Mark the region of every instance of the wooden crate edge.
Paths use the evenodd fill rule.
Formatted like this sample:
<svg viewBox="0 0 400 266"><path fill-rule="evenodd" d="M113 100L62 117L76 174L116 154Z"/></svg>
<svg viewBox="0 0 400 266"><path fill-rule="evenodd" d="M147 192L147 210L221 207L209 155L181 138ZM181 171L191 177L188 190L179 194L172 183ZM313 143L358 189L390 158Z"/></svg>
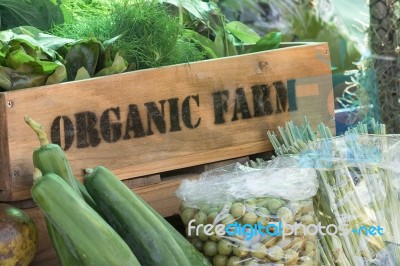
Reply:
<svg viewBox="0 0 400 266"><path fill-rule="evenodd" d="M13 102L7 100L7 95L2 93L0 95L0 163L0 200L7 200L11 198L11 185L10 166L8 162L10 161L9 152L8 138L7 117L7 106Z"/></svg>

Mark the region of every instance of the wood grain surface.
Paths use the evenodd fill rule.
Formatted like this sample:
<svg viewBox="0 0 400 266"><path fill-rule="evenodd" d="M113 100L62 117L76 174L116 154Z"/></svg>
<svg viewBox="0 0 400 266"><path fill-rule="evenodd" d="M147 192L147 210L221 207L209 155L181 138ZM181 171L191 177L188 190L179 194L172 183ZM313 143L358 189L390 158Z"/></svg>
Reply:
<svg viewBox="0 0 400 266"><path fill-rule="evenodd" d="M32 151L39 145L35 135L24 122L24 116L28 115L43 124L52 140L58 138L61 146L65 149L76 176L82 176L82 169L103 164L123 179L143 176L272 150L272 146L267 137L267 130L275 130L289 120L300 122L306 114L313 126L323 122L334 130L332 81L329 50L326 43L311 43L270 51L121 74L80 81L9 92L0 94L0 154L1 158L0 181L0 200L12 201L30 198L30 189L32 182ZM255 86L268 87L266 98L256 94ZM266 110L260 110L260 101L271 108L272 113L266 115ZM56 118L62 118L58 123Z"/></svg>

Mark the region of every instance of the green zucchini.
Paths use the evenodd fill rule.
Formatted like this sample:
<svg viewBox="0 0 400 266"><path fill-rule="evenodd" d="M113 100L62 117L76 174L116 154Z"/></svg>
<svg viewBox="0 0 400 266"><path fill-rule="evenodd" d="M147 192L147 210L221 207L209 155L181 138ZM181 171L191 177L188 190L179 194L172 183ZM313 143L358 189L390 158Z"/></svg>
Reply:
<svg viewBox="0 0 400 266"><path fill-rule="evenodd" d="M178 244L179 245L187 251L186 256L190 258L191 261L195 261L202 260L205 256L197 250L193 245L163 217L146 202L141 198L139 196L138 199L140 199L144 206L145 206L153 213L156 218L160 220L171 233L172 235L175 239ZM205 265L212 265L209 263ZM199 264L202 265L204 264Z"/></svg>
<svg viewBox="0 0 400 266"><path fill-rule="evenodd" d="M111 266L115 265L122 266L139 266L140 264L135 256L127 245L111 226L104 221L101 216L88 205L62 178L53 173L49 173L42 176L35 175L35 179L32 188L32 198L48 219L53 224L60 234L72 253L84 265L103 266Z"/></svg>
<svg viewBox="0 0 400 266"><path fill-rule="evenodd" d="M60 146L49 142L47 135L43 126L28 116L25 116L25 121L30 127L37 135L41 146L33 151L33 161L34 167L40 170L43 175L49 173L54 173L58 175L64 179L73 189L78 195L82 196L77 184L78 182L73 174L70 164L64 152Z"/></svg>
<svg viewBox="0 0 400 266"><path fill-rule="evenodd" d="M42 174L54 173L62 177L78 195L82 196L82 195L78 186L79 182L75 178L72 173L71 167L63 150L58 145L50 143L47 137L45 130L42 125L35 121L26 115L25 121L29 126L37 135L41 146L33 151L33 161L34 167L40 170ZM74 266L83 264L71 253L71 251L64 241L56 227L45 217L45 222L50 239L62 266Z"/></svg>
<svg viewBox="0 0 400 266"><path fill-rule="evenodd" d="M183 245L181 240L177 240L176 234L149 209L136 194L132 191L110 171L104 167L99 166L94 169L88 169L84 179L84 184L87 190L97 205L100 213L106 220L124 239L143 265L156 266L160 265L167 266L185 266L210 265L207 259L203 256L193 247Z"/></svg>

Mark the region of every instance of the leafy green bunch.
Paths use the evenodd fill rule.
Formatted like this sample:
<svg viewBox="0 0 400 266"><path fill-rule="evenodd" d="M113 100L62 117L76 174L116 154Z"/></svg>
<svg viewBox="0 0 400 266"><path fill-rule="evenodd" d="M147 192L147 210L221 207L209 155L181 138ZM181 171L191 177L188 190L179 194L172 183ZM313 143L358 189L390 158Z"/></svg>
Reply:
<svg viewBox="0 0 400 266"><path fill-rule="evenodd" d="M206 2L199 0L190 0L186 1L172 0L158 0L169 6L169 11L180 18L180 22L185 26L187 34L192 42L193 42L202 50L206 53L207 57L211 59L216 58L231 56L248 53L269 50L278 48L281 42L281 32L272 32L263 36L260 35L240 21L229 21L223 13L218 5L213 1Z"/></svg>
<svg viewBox="0 0 400 266"><path fill-rule="evenodd" d="M151 68L174 64L191 62L200 60L204 57L202 52L198 50L194 44L190 42L184 31L184 27L180 24L177 18L169 14L165 6L156 1L135 0L111 1L110 8L110 12L105 14L102 17L89 15L81 20L73 23L68 23L55 27L52 31L53 34L67 38L80 39L91 37L95 37L99 40L104 41L115 37L119 37L113 46L113 53L119 52L122 57L130 64L130 70Z"/></svg>
<svg viewBox="0 0 400 266"><path fill-rule="evenodd" d="M14 90L33 87L60 83L66 81L78 80L97 76L101 76L120 73L126 70L127 66L124 59L120 55L111 56L110 50L115 39L111 39L102 43L94 38L88 38L84 40L69 39L47 34L33 27L25 26L3 31L0 32L0 91Z"/></svg>

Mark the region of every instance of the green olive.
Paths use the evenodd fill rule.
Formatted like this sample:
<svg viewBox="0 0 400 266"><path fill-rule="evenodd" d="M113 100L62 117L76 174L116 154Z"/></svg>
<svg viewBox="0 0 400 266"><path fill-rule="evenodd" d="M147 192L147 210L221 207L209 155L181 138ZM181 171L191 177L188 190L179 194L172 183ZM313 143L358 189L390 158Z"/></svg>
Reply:
<svg viewBox="0 0 400 266"><path fill-rule="evenodd" d="M203 249L203 240L202 242L199 238L195 237L196 238L191 239L191 241L190 241L193 246L200 251L204 250Z"/></svg>
<svg viewBox="0 0 400 266"><path fill-rule="evenodd" d="M264 259L266 256L267 250L266 246L261 243L256 243L251 246L251 253L252 257L260 259Z"/></svg>
<svg viewBox="0 0 400 266"><path fill-rule="evenodd" d="M265 226L269 224L269 219L266 217L258 217L257 222L258 223L259 223L264 226ZM265 230L262 231L265 233Z"/></svg>
<svg viewBox="0 0 400 266"><path fill-rule="evenodd" d="M272 199L270 200L269 200L268 204L268 208L270 212L276 214L277 210L286 204L285 203L283 200L276 199Z"/></svg>
<svg viewBox="0 0 400 266"><path fill-rule="evenodd" d="M247 199L244 201L244 205L249 206L254 206L254 208L257 204L257 200L254 198L249 198L251 199Z"/></svg>
<svg viewBox="0 0 400 266"><path fill-rule="evenodd" d="M290 224L294 222L294 217L290 209L286 207L282 207L278 209L276 213L279 219L288 224Z"/></svg>
<svg viewBox="0 0 400 266"><path fill-rule="evenodd" d="M246 212L243 217L242 219L243 223L244 224L248 224L253 225L257 223L258 217L255 213L251 212Z"/></svg>
<svg viewBox="0 0 400 266"><path fill-rule="evenodd" d="M270 199L268 198L258 198L256 202L257 206L261 207L265 207L264 208L268 206L268 203Z"/></svg>
<svg viewBox="0 0 400 266"><path fill-rule="evenodd" d="M227 262L227 266L237 266L241 265L240 258L236 256L232 256L228 258Z"/></svg>
<svg viewBox="0 0 400 266"><path fill-rule="evenodd" d="M221 221L222 224L228 224L233 223L235 222L235 218L230 214L226 215L225 215L223 219Z"/></svg>
<svg viewBox="0 0 400 266"><path fill-rule="evenodd" d="M221 236L216 233L216 228L215 225L212 231L212 235L210 236L209 237L210 240L213 241L217 242L221 240Z"/></svg>
<svg viewBox="0 0 400 266"><path fill-rule="evenodd" d="M203 210L204 213L208 215L211 213L216 212L218 213L219 209L218 207L212 206L210 207L208 207Z"/></svg>
<svg viewBox="0 0 400 266"><path fill-rule="evenodd" d="M238 245L240 246L233 246L233 249L232 250L234 255L240 258L244 258L244 257L248 256L249 252L249 248L243 245Z"/></svg>
<svg viewBox="0 0 400 266"><path fill-rule="evenodd" d="M186 208L186 210L185 208L181 214L181 217L183 224L188 225L191 220L195 218L194 217L196 213L199 210L196 210L192 208Z"/></svg>
<svg viewBox="0 0 400 266"><path fill-rule="evenodd" d="M204 242L208 240L209 238L209 237L205 232L205 228L204 226L199 228L197 237Z"/></svg>
<svg viewBox="0 0 400 266"><path fill-rule="evenodd" d="M220 240L218 243L218 253L222 255L230 255L232 252L233 247L231 243L226 240Z"/></svg>
<svg viewBox="0 0 400 266"><path fill-rule="evenodd" d="M258 208L254 211L257 215L261 217L265 217L267 218L271 216L271 215L268 209L264 207L260 207Z"/></svg>
<svg viewBox="0 0 400 266"><path fill-rule="evenodd" d="M221 255L222 254L218 254L213 257L213 265L216 266L226 266L227 264L227 256Z"/></svg>
<svg viewBox="0 0 400 266"><path fill-rule="evenodd" d="M210 224L214 224L214 221L216 217L218 214L218 212L212 212L208 214L207 219L207 223Z"/></svg>
<svg viewBox="0 0 400 266"><path fill-rule="evenodd" d="M194 224L197 225L203 224L203 225L207 223L207 216L203 211L202 213L201 211L196 214L195 214L193 219L195 219L195 220Z"/></svg>
<svg viewBox="0 0 400 266"><path fill-rule="evenodd" d="M284 253L282 248L278 246L273 246L269 248L268 248L266 252L267 258L272 261L276 262L281 260L283 257L283 255Z"/></svg>
<svg viewBox="0 0 400 266"><path fill-rule="evenodd" d="M245 208L244 204L238 202L233 204L232 205L230 209L230 213L233 217L238 218L242 216L245 212Z"/></svg>
<svg viewBox="0 0 400 266"><path fill-rule="evenodd" d="M203 251L205 255L211 257L215 256L218 252L217 245L217 243L212 241L206 241L203 246Z"/></svg>
<svg viewBox="0 0 400 266"><path fill-rule="evenodd" d="M291 265L293 264L297 264L297 263L299 259L299 253L296 251L292 249L289 249L284 252L284 262Z"/></svg>

